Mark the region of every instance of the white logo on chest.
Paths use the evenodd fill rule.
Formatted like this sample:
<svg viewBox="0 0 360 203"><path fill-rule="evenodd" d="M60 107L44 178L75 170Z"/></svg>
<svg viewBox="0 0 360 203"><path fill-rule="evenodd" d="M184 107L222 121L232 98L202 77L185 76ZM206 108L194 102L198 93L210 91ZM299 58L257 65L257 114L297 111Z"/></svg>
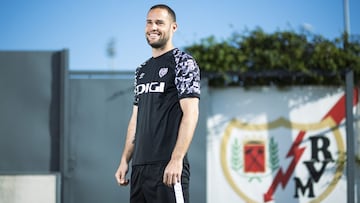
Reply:
<svg viewBox="0 0 360 203"><path fill-rule="evenodd" d="M142 79L145 75L145 73L141 73L139 77L139 79Z"/></svg>
<svg viewBox="0 0 360 203"><path fill-rule="evenodd" d="M165 82L149 82L151 83L141 84L137 85L136 88L137 95L139 95L145 93L160 93L164 92L165 86Z"/></svg>
<svg viewBox="0 0 360 203"><path fill-rule="evenodd" d="M168 70L168 68L164 67L166 68L161 68L159 71L159 77L161 78L167 74Z"/></svg>

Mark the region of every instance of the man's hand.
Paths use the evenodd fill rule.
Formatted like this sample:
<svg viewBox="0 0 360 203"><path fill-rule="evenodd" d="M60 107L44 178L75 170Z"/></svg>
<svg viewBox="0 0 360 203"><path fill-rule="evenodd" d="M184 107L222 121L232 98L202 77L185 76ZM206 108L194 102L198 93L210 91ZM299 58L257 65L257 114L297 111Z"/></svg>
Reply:
<svg viewBox="0 0 360 203"><path fill-rule="evenodd" d="M129 179L126 179L126 175L128 171L128 163L121 162L115 174L115 176L117 183L121 186L125 186L129 184Z"/></svg>
<svg viewBox="0 0 360 203"><path fill-rule="evenodd" d="M170 187L172 187L176 182L180 182L181 181L181 177L183 164L183 160L174 160L172 159L165 168L163 178L163 183Z"/></svg>

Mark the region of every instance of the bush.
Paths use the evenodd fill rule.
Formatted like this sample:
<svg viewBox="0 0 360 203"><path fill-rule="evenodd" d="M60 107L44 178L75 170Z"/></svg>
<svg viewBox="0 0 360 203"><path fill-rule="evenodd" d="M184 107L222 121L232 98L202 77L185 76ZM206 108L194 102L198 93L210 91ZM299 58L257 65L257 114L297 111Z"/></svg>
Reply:
<svg viewBox="0 0 360 203"><path fill-rule="evenodd" d="M203 76L208 77L210 86L237 85L275 85L279 86L292 85L344 85L344 73L351 69L354 71L355 79L360 77L360 42L359 37L353 36L349 40L346 34L332 41L321 36L307 33L296 33L292 31L280 31L268 34L259 29L241 34L235 32L228 40L217 41L214 36L203 39L198 43L185 47L186 51L192 54L197 61L202 70Z"/></svg>

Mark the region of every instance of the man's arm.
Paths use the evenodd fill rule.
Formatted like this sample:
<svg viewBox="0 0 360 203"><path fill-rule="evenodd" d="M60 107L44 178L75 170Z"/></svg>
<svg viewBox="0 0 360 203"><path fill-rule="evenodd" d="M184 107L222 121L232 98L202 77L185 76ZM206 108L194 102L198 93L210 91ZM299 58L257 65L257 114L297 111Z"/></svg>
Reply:
<svg viewBox="0 0 360 203"><path fill-rule="evenodd" d="M171 186L177 182L180 182L183 164L183 160L185 155L186 154L192 140L196 127L198 119L199 113L199 98L185 98L180 100L180 104L183 114L179 129L178 136L176 144L172 153L171 159L165 169L163 177L163 181L166 185Z"/></svg>
<svg viewBox="0 0 360 203"><path fill-rule="evenodd" d="M129 166L128 166L132 156L134 148L135 135L137 118L138 107L134 105L133 108L132 114L128 125L127 134L124 148L122 156L120 162L119 166L115 174L116 179L119 185L126 186L129 182L130 181L126 179L126 175L128 171Z"/></svg>

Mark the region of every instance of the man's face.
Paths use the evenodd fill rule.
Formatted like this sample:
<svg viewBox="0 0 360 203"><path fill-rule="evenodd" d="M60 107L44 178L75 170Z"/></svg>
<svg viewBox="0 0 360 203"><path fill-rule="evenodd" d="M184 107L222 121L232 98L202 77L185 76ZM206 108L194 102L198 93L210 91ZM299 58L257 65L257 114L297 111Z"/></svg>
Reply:
<svg viewBox="0 0 360 203"><path fill-rule="evenodd" d="M145 32L147 41L149 45L153 48L162 48L171 40L173 33L176 29L176 24L171 17L168 12L164 9L156 8L157 9L150 10L147 16Z"/></svg>

